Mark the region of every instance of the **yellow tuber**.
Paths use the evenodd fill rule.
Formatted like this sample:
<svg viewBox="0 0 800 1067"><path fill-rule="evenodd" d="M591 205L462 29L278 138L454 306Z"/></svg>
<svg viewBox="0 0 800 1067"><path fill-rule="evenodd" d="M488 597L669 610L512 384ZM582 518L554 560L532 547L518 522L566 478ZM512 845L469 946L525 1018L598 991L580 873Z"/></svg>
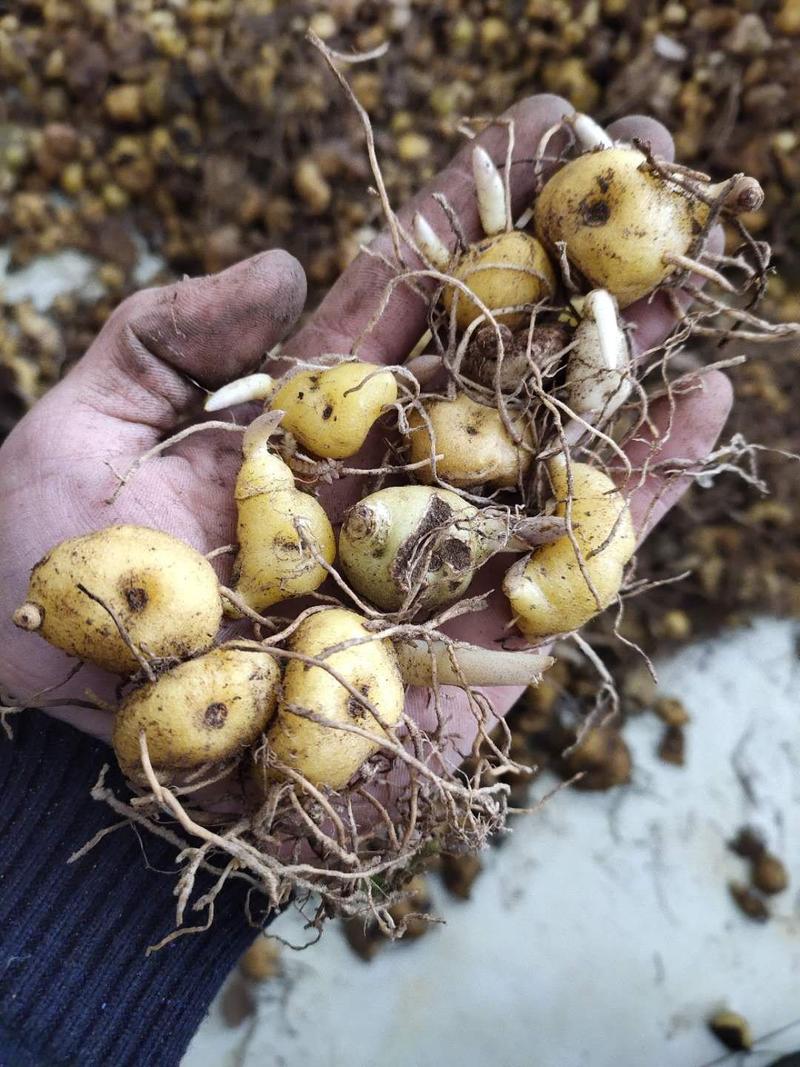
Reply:
<svg viewBox="0 0 800 1067"><path fill-rule="evenodd" d="M167 782L177 771L187 771L234 757L255 742L266 728L275 708L281 673L275 659L254 642L243 642L215 649L199 657L180 664L133 691L122 702L116 714L113 735L113 746L121 768L129 778L140 781L144 778L140 755L140 732L144 731L150 760L159 779Z"/></svg>
<svg viewBox="0 0 800 1067"><path fill-rule="evenodd" d="M556 288L556 278L545 248L536 238L512 227L510 208L503 181L492 159L481 146L473 148L472 163L478 209L485 237L472 245L455 261L426 218L418 213L413 220L414 237L421 253L435 267L461 282L491 313L503 308L535 304L553 294ZM442 297L445 308L451 313L454 303L457 328L463 332L480 316L485 314L460 286L446 283ZM522 324L526 317L524 310L495 315L496 322L512 327Z"/></svg>
<svg viewBox="0 0 800 1067"><path fill-rule="evenodd" d="M471 246L452 271L453 276L464 284L492 312L501 308L535 304L551 295L556 289L556 279L545 249L537 239L520 231L513 231L489 237ZM464 331L482 312L479 306L456 286L446 285L443 295L444 305L448 313L456 302L456 322L459 330ZM495 315L497 321L512 328L522 324L526 318L524 310Z"/></svg>
<svg viewBox="0 0 800 1067"><path fill-rule="evenodd" d="M430 457L433 450L437 456L436 472L444 482L460 488L488 485L499 487L514 487L528 470L532 460L532 453L514 441L496 408L477 403L462 392L453 400L425 401L424 407L435 438L435 450L427 424L419 412L411 410L408 421L412 432L410 440L410 458L413 463ZM530 442L530 433L522 419L511 419L522 440ZM433 482L433 467L422 467L415 472L421 482Z"/></svg>
<svg viewBox="0 0 800 1067"><path fill-rule="evenodd" d="M534 215L536 234L554 252L562 241L569 261L593 287L607 289L623 308L654 291L676 267L686 266L683 260L709 217L709 204L655 171L641 151L628 146L616 146L588 152L567 162L548 180L535 202ZM728 184L697 186L707 200L726 192L725 207L732 212L752 210L763 194L754 179L742 177L727 190Z"/></svg>
<svg viewBox="0 0 800 1067"><path fill-rule="evenodd" d="M342 643L370 636L360 616L349 610L334 608L315 613L303 621L291 638L290 649L305 656L324 660L350 687L345 687L324 668L294 659L289 660L284 673L283 694L276 718L267 735L268 748L271 753L316 786L342 789L366 760L380 748L379 742L335 727L338 723L380 735L399 721L404 705L404 687L394 649L389 641L376 638L327 655L327 650ZM380 723L356 693L373 705L381 719ZM308 712L316 721L293 711Z"/></svg>
<svg viewBox="0 0 800 1067"><path fill-rule="evenodd" d="M345 575L357 592L385 611L398 611L412 594L416 606L432 608L456 599L465 592L477 567L489 555L473 524L478 510L453 492L419 485L384 488L366 497L347 511L339 536L340 563Z"/></svg>
<svg viewBox="0 0 800 1067"><path fill-rule="evenodd" d="M269 448L269 439L279 418L277 413L269 412L254 421L245 434L243 442L243 462L236 481L235 496L238 511L237 530L239 549L234 565L233 579L235 590L253 610L260 611L282 600L312 592L326 579L326 571L309 547L329 564L335 558L335 539L331 525L323 508L315 498L297 489L290 468Z"/></svg>
<svg viewBox="0 0 800 1067"><path fill-rule="evenodd" d="M591 585L581 569L581 561L568 535L538 549L511 567L504 580L503 589L510 602L518 627L526 638L534 640L578 629L611 603L619 593L625 565L635 550L635 535L628 505L609 477L603 471L584 463L572 462L571 467L572 493L571 516L574 538ZM568 492L567 467L562 456L547 464L557 504L554 514L566 517Z"/></svg>
<svg viewBox="0 0 800 1067"><path fill-rule="evenodd" d="M349 361L321 370L307 370L294 375L274 394L270 407L284 412L282 424L304 447L317 456L332 459L342 459L355 455L363 445L369 431L386 405L393 404L397 398L397 385L392 372L362 361Z"/></svg>
<svg viewBox="0 0 800 1067"><path fill-rule="evenodd" d="M217 577L210 563L192 547L162 531L131 525L118 525L61 542L33 567L26 602L14 613L13 620L18 627L35 632L61 650L121 675L135 673L140 664L124 640L112 612L134 645L149 658L184 658L210 648L222 620L222 607Z"/></svg>

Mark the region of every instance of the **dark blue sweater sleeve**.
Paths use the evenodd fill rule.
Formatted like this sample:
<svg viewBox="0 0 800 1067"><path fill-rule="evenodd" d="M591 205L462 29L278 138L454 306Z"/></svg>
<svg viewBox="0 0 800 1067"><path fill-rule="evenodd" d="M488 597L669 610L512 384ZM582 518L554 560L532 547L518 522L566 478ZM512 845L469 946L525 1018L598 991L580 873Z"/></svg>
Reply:
<svg viewBox="0 0 800 1067"><path fill-rule="evenodd" d="M214 924L208 932L178 938L159 952L146 956L146 948L162 939L174 926L175 849L166 842L127 826L107 835L93 850L71 865L66 860L99 830L120 820L106 805L89 798L103 763L114 763L109 748L38 712L29 711L13 717L14 741L0 741L0 1067L37 1067L79 1064L83 1067L172 1067L177 1064L221 983L255 934L244 918L244 889L230 882L218 899ZM106 781L119 793L125 789L115 768Z"/></svg>

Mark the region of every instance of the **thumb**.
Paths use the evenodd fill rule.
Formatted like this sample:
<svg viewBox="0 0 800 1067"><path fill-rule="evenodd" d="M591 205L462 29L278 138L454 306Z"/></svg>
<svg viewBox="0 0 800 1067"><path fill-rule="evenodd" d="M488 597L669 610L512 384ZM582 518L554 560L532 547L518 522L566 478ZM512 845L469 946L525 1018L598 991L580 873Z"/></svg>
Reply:
<svg viewBox="0 0 800 1067"><path fill-rule="evenodd" d="M284 337L301 313L306 295L305 275L298 261L282 250L264 252L214 275L184 280L164 287L145 290L127 299L116 309L88 351L63 384L80 391L81 401L108 416L146 424L160 431L167 431L197 407L198 386L212 389L257 367L266 352Z"/></svg>

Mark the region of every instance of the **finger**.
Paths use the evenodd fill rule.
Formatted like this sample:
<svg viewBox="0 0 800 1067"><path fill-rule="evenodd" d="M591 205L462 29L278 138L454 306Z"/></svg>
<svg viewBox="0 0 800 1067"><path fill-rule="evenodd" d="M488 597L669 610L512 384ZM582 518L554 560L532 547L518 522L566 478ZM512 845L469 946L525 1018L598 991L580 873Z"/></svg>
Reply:
<svg viewBox="0 0 800 1067"><path fill-rule="evenodd" d="M113 314L95 342L63 384L80 391L82 401L111 417L147 424L160 431L167 430L196 407L203 387L214 388L255 368L269 349L285 336L302 310L306 293L305 275L296 259L281 250L259 254L216 275L189 279L161 288L146 290L126 300Z"/></svg>
<svg viewBox="0 0 800 1067"><path fill-rule="evenodd" d="M651 117L643 115L632 115L614 121L607 127L607 131L614 140L631 142L636 139L648 144L654 156L672 162L675 155L675 146L671 135L664 125Z"/></svg>
<svg viewBox="0 0 800 1067"><path fill-rule="evenodd" d="M655 470L631 496L629 503L640 542L688 489L692 481L691 476L675 477L668 473L669 461L676 460L694 462L702 461L712 451L729 415L733 399L733 391L729 378L718 370L698 375L696 388L680 397L673 411L667 398L662 398L652 406L650 415L656 429L655 436L649 434L631 443L625 452L635 468L646 464Z"/></svg>
<svg viewBox="0 0 800 1067"><path fill-rule="evenodd" d="M498 164L503 165L508 142L508 122L514 122L515 144L510 181L514 214L526 206L533 194L536 180L531 158L543 134L574 109L560 97L543 94L519 102L457 154L448 166L398 214L401 225L408 230L415 212L421 211L450 248L456 243L446 214L433 197L436 192L446 197L469 241L478 238L481 234L472 170L472 151L475 144L481 144ZM286 346L289 354L311 358L325 352L349 352L354 341L362 334L383 302L387 284L395 272L374 255L360 254L335 284L308 325ZM397 287L381 319L359 350L360 357L386 363L402 362L426 327L427 303L406 287ZM390 235L384 231L370 246L372 252L389 257L393 254Z"/></svg>
<svg viewBox="0 0 800 1067"><path fill-rule="evenodd" d="M454 769L470 755L478 730L476 715L465 692L460 688L452 686L442 686L438 695L439 701L438 715L448 725L440 747L440 755ZM411 687L406 694L406 711L422 729L435 733L437 722L437 714L430 689ZM475 687L486 699L491 710L492 720L481 724L489 733L498 721L506 715L523 694L524 689L511 686L496 687ZM395 779L402 781L403 769L395 772Z"/></svg>

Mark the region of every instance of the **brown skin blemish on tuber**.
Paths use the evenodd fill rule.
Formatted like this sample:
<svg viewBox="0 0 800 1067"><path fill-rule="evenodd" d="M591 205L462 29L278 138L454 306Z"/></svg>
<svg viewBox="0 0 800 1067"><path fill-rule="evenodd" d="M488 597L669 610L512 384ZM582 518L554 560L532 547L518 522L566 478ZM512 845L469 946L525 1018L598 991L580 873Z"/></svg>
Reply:
<svg viewBox="0 0 800 1067"><path fill-rule="evenodd" d="M228 708L224 703L216 702L208 706L203 714L203 724L210 729L218 729L222 727L228 715Z"/></svg>
<svg viewBox="0 0 800 1067"><path fill-rule="evenodd" d="M148 596L146 590L140 587L125 590L125 598L129 607L132 612L137 612L142 611L148 602Z"/></svg>

